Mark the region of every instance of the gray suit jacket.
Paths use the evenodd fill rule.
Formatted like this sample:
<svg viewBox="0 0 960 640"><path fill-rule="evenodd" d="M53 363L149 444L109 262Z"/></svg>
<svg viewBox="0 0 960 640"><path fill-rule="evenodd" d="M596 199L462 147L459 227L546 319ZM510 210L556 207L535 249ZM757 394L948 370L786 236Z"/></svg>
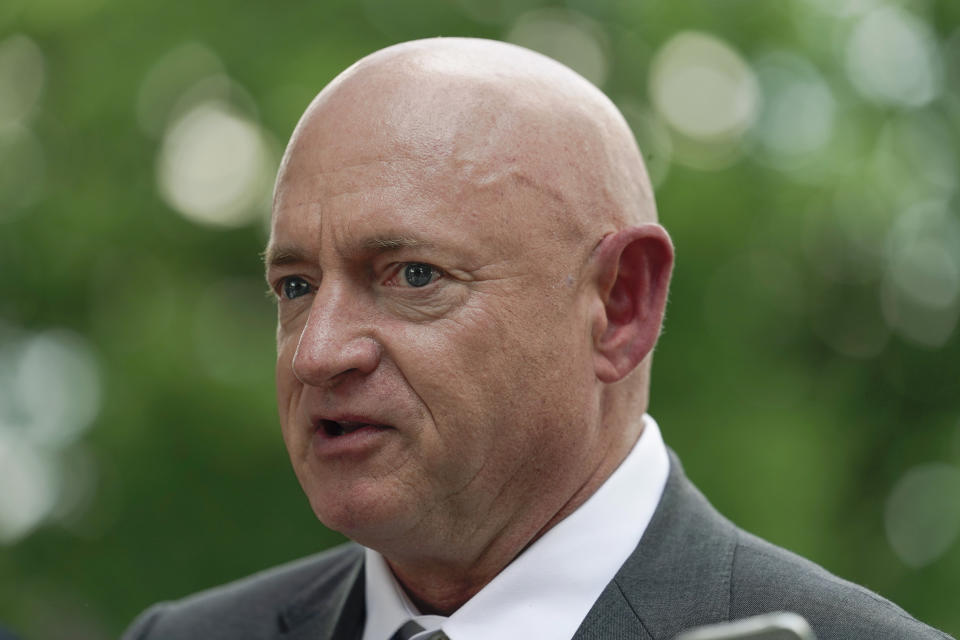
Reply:
<svg viewBox="0 0 960 640"><path fill-rule="evenodd" d="M809 621L819 640L864 640L949 639L947 635L918 622L894 604L865 589L836 577L813 563L744 532L719 514L685 476L678 460L671 451L671 468L664 494L638 547L604 590L575 635L573 640L669 640L685 628L780 610L797 612ZM258 639L263 640L360 640L365 620L362 548L350 544L172 603L161 603L144 612L125 633L124 640Z"/></svg>

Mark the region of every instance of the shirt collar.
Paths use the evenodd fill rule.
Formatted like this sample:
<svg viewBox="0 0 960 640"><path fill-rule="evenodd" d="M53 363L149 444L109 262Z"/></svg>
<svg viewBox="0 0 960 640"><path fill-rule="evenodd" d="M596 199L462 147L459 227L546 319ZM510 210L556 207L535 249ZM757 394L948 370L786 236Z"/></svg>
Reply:
<svg viewBox="0 0 960 640"><path fill-rule="evenodd" d="M657 423L645 413L643 432L631 452L600 488L575 511L544 534L471 599L449 617L421 615L400 587L382 556L371 549L365 549L365 583L367 614L363 640L387 640L400 625L412 618L429 630L442 628L452 640L478 640L494 637L533 637L549 639L570 639L600 594L639 543L663 492L669 469L669 460Z"/></svg>

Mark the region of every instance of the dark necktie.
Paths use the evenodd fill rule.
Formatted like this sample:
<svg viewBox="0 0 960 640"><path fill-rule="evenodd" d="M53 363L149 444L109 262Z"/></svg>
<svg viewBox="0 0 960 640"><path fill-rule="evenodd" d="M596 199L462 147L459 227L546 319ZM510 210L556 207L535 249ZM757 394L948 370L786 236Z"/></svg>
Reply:
<svg viewBox="0 0 960 640"><path fill-rule="evenodd" d="M410 620L402 625L391 637L390 640L409 640L415 635L425 630L421 625L414 621ZM430 635L427 640L449 640L447 636L443 632L438 630Z"/></svg>
<svg viewBox="0 0 960 640"><path fill-rule="evenodd" d="M418 633L424 631L423 627L413 620L410 620L405 623L391 636L390 640L408 640Z"/></svg>

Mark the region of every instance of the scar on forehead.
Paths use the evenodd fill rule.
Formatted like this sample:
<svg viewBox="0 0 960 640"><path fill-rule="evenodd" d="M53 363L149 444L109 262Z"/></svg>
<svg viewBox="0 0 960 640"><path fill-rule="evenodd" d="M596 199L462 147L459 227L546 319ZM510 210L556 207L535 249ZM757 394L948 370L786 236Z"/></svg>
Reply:
<svg viewBox="0 0 960 640"><path fill-rule="evenodd" d="M537 180L523 172L515 171L511 173L510 178L517 184L537 191L545 195L560 205L566 207L567 205L567 199L560 190L542 180Z"/></svg>

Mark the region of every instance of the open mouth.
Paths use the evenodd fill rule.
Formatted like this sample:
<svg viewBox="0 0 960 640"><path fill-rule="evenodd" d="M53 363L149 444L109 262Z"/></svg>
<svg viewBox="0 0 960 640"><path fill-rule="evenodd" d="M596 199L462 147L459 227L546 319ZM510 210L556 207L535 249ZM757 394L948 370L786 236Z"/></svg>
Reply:
<svg viewBox="0 0 960 640"><path fill-rule="evenodd" d="M337 437L352 433L365 428L384 429L388 426L378 424L359 422L344 421L322 420L320 424L320 430L321 428L328 437Z"/></svg>

